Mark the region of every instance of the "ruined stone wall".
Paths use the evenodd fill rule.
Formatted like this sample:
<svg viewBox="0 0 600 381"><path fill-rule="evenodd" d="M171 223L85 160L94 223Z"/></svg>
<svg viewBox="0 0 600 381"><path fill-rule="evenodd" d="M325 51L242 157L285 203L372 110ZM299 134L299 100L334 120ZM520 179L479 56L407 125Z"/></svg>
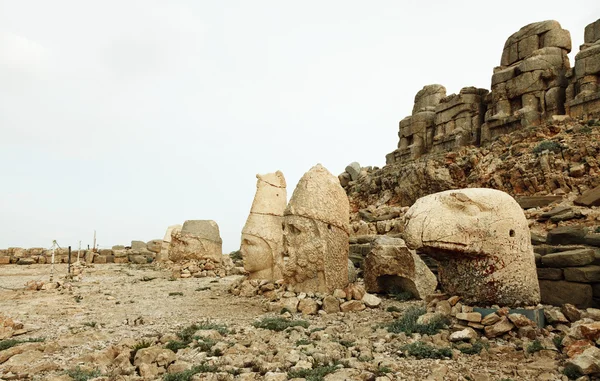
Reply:
<svg viewBox="0 0 600 381"><path fill-rule="evenodd" d="M584 43L580 48L580 52L575 56L575 67L567 73L570 83L567 89L566 96L567 100L566 107L568 114L576 118L591 118L600 116L600 19L595 22L590 24L585 28Z"/></svg>
<svg viewBox="0 0 600 381"><path fill-rule="evenodd" d="M564 114L574 118L600 117L600 19L585 28L585 41L575 59L575 66L572 70L567 54L571 51L571 39L569 31L562 29L558 22L550 20L527 25L509 37L504 46L499 66L495 68L491 81L491 91L470 87L463 88L459 93L446 96L446 89L440 84L425 86L415 97L412 114L399 122L398 148L386 156L386 165L405 163L433 154L454 151L461 147L486 145L503 135L526 128L538 126Z"/></svg>

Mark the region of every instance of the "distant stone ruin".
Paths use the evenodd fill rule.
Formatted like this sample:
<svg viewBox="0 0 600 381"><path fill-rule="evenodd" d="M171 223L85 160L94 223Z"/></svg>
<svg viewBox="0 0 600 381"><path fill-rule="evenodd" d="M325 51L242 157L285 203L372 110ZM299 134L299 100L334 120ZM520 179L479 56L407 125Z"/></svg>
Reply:
<svg viewBox="0 0 600 381"><path fill-rule="evenodd" d="M600 117L600 19L585 28L585 41L575 59L575 67L571 69L568 54L571 50L571 39L569 31L562 29L558 21L544 21L526 25L508 38L503 49L500 66L495 67L491 82L491 91L466 86L457 94L446 95L446 89L438 84L425 86L415 97L412 114L399 122L399 137L398 148L386 156L386 164L405 163L427 154L449 152L468 145L478 146L487 144L498 137L520 129L539 125L557 115L568 115L574 118Z"/></svg>

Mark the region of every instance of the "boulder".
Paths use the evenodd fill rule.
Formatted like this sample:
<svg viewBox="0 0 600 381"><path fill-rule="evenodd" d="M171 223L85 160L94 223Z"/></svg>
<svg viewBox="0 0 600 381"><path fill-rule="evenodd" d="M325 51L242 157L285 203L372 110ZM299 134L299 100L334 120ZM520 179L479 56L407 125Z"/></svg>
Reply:
<svg viewBox="0 0 600 381"><path fill-rule="evenodd" d="M585 192L580 196L572 202L577 205L589 207L594 206L600 206L600 186L599 186Z"/></svg>
<svg viewBox="0 0 600 381"><path fill-rule="evenodd" d="M592 263L595 258L595 252L591 249L578 249L574 250L571 250L548 254L542 257L542 264L547 267L561 268L566 267L571 267L584 266Z"/></svg>
<svg viewBox="0 0 600 381"><path fill-rule="evenodd" d="M492 189L469 188L440 192L421 198L406 212L404 238L408 247L423 252L438 261L438 272L443 289L449 294L461 296L466 303L509 305L534 305L540 302L540 292L537 277L535 259L527 220L521 208L511 196L504 192Z"/></svg>
<svg viewBox="0 0 600 381"><path fill-rule="evenodd" d="M359 163L357 162L352 162L345 168L346 174L347 172L350 176L351 181L357 180L359 176L361 171L361 167Z"/></svg>
<svg viewBox="0 0 600 381"><path fill-rule="evenodd" d="M402 291L409 292L416 298L423 299L434 292L437 286L437 280L435 276L419 256L414 251L409 249L401 238L377 237L372 244L371 249L364 262L364 277L366 291L374 293L398 293Z"/></svg>
<svg viewBox="0 0 600 381"><path fill-rule="evenodd" d="M564 269L564 276L567 281L585 283L593 283L600 282L600 266L594 265L582 267L570 267Z"/></svg>
<svg viewBox="0 0 600 381"><path fill-rule="evenodd" d="M216 222L211 220L189 220L184 222L181 231L173 229L171 236L171 242L169 248L169 260L176 262L180 262L188 260L205 260L209 259L215 263L220 263L222 256L222 242L219 231L219 228Z"/></svg>
<svg viewBox="0 0 600 381"><path fill-rule="evenodd" d="M159 239L155 239L148 242L147 242L146 246L148 251L159 254L162 248L162 243L163 241Z"/></svg>

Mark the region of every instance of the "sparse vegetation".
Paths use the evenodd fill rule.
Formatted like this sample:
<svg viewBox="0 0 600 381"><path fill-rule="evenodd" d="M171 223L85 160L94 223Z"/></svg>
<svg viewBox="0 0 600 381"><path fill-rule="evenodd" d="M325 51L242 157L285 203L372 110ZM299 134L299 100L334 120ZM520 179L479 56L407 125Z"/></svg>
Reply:
<svg viewBox="0 0 600 381"><path fill-rule="evenodd" d="M556 153L561 152L562 148L561 144L555 141L547 140L545 140L541 142L533 149L533 153L538 154L539 154L547 150Z"/></svg>
<svg viewBox="0 0 600 381"><path fill-rule="evenodd" d="M156 277L152 277L144 276L139 280L143 282L151 281L155 279L156 279Z"/></svg>
<svg viewBox="0 0 600 381"><path fill-rule="evenodd" d="M580 372L579 368L574 365L570 364L566 365L562 373L570 379L573 380L577 379L583 376L584 375Z"/></svg>
<svg viewBox="0 0 600 381"><path fill-rule="evenodd" d="M355 345L355 343L354 341L344 340L340 340L339 343L340 344L345 347L348 348L349 348Z"/></svg>
<svg viewBox="0 0 600 381"><path fill-rule="evenodd" d="M212 289L208 286L203 286L205 287L199 287L194 290L196 291L203 291Z"/></svg>
<svg viewBox="0 0 600 381"><path fill-rule="evenodd" d="M172 296L183 296L183 292L171 292L167 295Z"/></svg>
<svg viewBox="0 0 600 381"><path fill-rule="evenodd" d="M527 352L529 353L533 353L541 351L541 350L545 349L545 348L540 341L536 339L537 340L532 341L527 347Z"/></svg>
<svg viewBox="0 0 600 381"><path fill-rule="evenodd" d="M399 291L399 292L391 294L389 295L393 298L398 301L408 301L414 298L413 294L411 292L405 291Z"/></svg>
<svg viewBox="0 0 600 381"><path fill-rule="evenodd" d="M151 346L153 342L143 340L142 341L135 344L130 353L130 362L132 363L134 362L135 356L140 349L147 348Z"/></svg>
<svg viewBox="0 0 600 381"><path fill-rule="evenodd" d="M488 349L490 345L479 340L472 344L468 344L458 345L457 344L456 349L460 350L460 352L464 354L471 355L479 354L484 348Z"/></svg>
<svg viewBox="0 0 600 381"><path fill-rule="evenodd" d="M66 371L66 374L70 377L75 381L86 381L93 378L99 377L101 374L99 370L87 370L80 368L82 367L77 366L76 368Z"/></svg>
<svg viewBox="0 0 600 381"><path fill-rule="evenodd" d="M441 348L439 349L419 341L410 344L403 347L402 346L402 350L406 352L408 355L416 357L418 359L430 358L433 359L441 359L445 358L452 357L452 350L449 348Z"/></svg>
<svg viewBox="0 0 600 381"><path fill-rule="evenodd" d="M208 322L209 321L190 325L176 334L180 340L172 340L167 343L165 347L175 352L179 350L188 347L194 340L198 340L194 347L199 348L203 351L209 351L216 343L214 340L196 337L195 333L200 330L215 330L222 335L226 335L229 333L229 329L223 324ZM220 355L219 353L214 355Z"/></svg>
<svg viewBox="0 0 600 381"><path fill-rule="evenodd" d="M193 367L191 369L178 373L166 374L163 379L165 381L190 381L195 374L202 373L214 372L218 371L218 367L205 364L201 364Z"/></svg>
<svg viewBox="0 0 600 381"><path fill-rule="evenodd" d="M291 370L287 372L288 378L304 378L308 381L322 381L326 375L335 372L338 366L332 365L320 365L311 369Z"/></svg>
<svg viewBox="0 0 600 381"><path fill-rule="evenodd" d="M86 326L93 328L95 328L97 326L97 322L93 321L89 321L91 322L84 322L83 325Z"/></svg>
<svg viewBox="0 0 600 381"><path fill-rule="evenodd" d="M2 351L10 348L23 343L34 342L42 342L46 339L42 338L32 338L24 340L10 339L0 340L0 351Z"/></svg>
<svg viewBox="0 0 600 381"><path fill-rule="evenodd" d="M562 343L564 338L564 336L557 335L552 338L553 343L558 349L562 347Z"/></svg>
<svg viewBox="0 0 600 381"><path fill-rule="evenodd" d="M388 332L397 333L403 332L409 335L415 333L432 335L437 333L441 329L449 323L448 319L441 315L434 316L427 324L421 324L417 323L418 318L427 311L423 308L413 306L405 311L401 318L391 323L387 326Z"/></svg>
<svg viewBox="0 0 600 381"><path fill-rule="evenodd" d="M296 342L296 346L308 345L312 343L313 342L307 339L300 339L302 340L297 340Z"/></svg>
<svg viewBox="0 0 600 381"><path fill-rule="evenodd" d="M401 309L395 306L390 306L388 307L387 307L386 311L389 312L401 312Z"/></svg>
<svg viewBox="0 0 600 381"><path fill-rule="evenodd" d="M310 325L307 321L301 320L288 320L283 318L277 317L265 317L259 321L255 321L252 325L256 328L260 328L267 329L279 332L291 327L300 326L306 328Z"/></svg>
<svg viewBox="0 0 600 381"><path fill-rule="evenodd" d="M242 260L242 255L240 250L236 250L238 251L233 251L229 254L230 258L234 261Z"/></svg>

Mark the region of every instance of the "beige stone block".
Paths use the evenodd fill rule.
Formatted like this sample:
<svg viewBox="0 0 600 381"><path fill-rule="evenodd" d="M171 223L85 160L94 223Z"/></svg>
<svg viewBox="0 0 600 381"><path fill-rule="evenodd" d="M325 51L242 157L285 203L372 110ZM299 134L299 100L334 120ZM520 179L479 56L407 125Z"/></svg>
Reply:
<svg viewBox="0 0 600 381"><path fill-rule="evenodd" d="M571 36L569 31L564 29L553 29L544 34L543 39L543 47L558 47L564 49L568 52L572 51L571 50Z"/></svg>
<svg viewBox="0 0 600 381"><path fill-rule="evenodd" d="M0 256L0 265L6 264L10 264L10 257L8 256Z"/></svg>
<svg viewBox="0 0 600 381"><path fill-rule="evenodd" d="M518 41L518 60L524 59L532 54L535 50L539 49L539 37L536 35L532 35Z"/></svg>

